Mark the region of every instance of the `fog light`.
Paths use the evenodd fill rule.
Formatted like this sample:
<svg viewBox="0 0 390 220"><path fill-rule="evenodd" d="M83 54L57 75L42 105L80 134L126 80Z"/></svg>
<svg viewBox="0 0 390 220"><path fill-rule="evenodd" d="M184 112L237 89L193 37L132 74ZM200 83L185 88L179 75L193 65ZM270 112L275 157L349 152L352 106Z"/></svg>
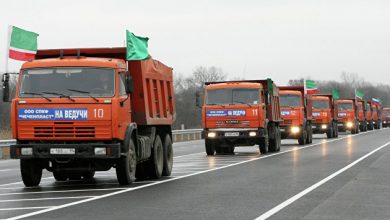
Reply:
<svg viewBox="0 0 390 220"><path fill-rule="evenodd" d="M209 138L215 138L216 137L216 133L214 132L209 132L208 135Z"/></svg>
<svg viewBox="0 0 390 220"><path fill-rule="evenodd" d="M327 125L324 124L322 125L321 126L322 129L327 129Z"/></svg>
<svg viewBox="0 0 390 220"><path fill-rule="evenodd" d="M347 122L346 126L349 128L352 128L353 127L353 123L351 122Z"/></svg>
<svg viewBox="0 0 390 220"><path fill-rule="evenodd" d="M388 122L385 121L382 123L386 124Z"/></svg>
<svg viewBox="0 0 390 220"><path fill-rule="evenodd" d="M106 148L104 147L97 147L93 149L95 150L94 151L95 155L106 155Z"/></svg>
<svg viewBox="0 0 390 220"><path fill-rule="evenodd" d="M33 153L33 152L32 148L21 148L21 155L32 155Z"/></svg>
<svg viewBox="0 0 390 220"><path fill-rule="evenodd" d="M252 137L256 136L258 134L254 131L250 131L252 132L249 132L249 136Z"/></svg>
<svg viewBox="0 0 390 220"><path fill-rule="evenodd" d="M375 120L373 123L374 124L376 124Z"/></svg>
<svg viewBox="0 0 390 220"><path fill-rule="evenodd" d="M291 131L294 135L295 134L300 132L300 128L296 126L292 126L294 127L291 127Z"/></svg>

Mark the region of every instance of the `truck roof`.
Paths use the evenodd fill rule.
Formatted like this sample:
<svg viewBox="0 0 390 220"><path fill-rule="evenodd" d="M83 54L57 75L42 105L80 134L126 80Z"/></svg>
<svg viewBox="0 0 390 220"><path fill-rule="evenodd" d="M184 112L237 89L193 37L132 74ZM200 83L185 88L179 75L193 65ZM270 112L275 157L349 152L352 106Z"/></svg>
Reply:
<svg viewBox="0 0 390 220"><path fill-rule="evenodd" d="M314 100L324 100L329 101L330 99L330 97L322 95L315 95L311 98Z"/></svg>
<svg viewBox="0 0 390 220"><path fill-rule="evenodd" d="M301 95L303 94L299 91L293 90L281 90L280 89L279 94L288 94L297 95Z"/></svg>
<svg viewBox="0 0 390 220"><path fill-rule="evenodd" d="M65 56L62 58L55 58L37 59L27 62L22 65L22 69L33 68L53 67L54 66L58 67L65 66L77 66L81 67L86 66L84 67L90 66L97 67L120 68L126 69L126 64L124 60L118 59L105 58L87 57L82 57L78 58L74 56Z"/></svg>
<svg viewBox="0 0 390 220"><path fill-rule="evenodd" d="M237 82L225 82L221 83L211 84L207 85L207 89L212 89L229 88L238 88L236 87L243 88L262 88L263 86L259 83L255 83Z"/></svg>

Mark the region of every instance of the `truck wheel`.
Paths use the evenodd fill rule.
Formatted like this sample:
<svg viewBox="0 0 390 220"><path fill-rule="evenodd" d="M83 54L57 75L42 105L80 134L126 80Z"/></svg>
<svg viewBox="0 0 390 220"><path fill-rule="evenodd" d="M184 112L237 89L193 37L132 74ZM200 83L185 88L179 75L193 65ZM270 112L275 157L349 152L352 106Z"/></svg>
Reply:
<svg viewBox="0 0 390 220"><path fill-rule="evenodd" d="M120 185L128 185L132 183L135 179L136 165L137 161L136 160L136 155L134 143L132 138L130 138L127 144L128 144L128 151L126 156L124 157L119 158L116 164L116 173L117 179Z"/></svg>
<svg viewBox="0 0 390 220"><path fill-rule="evenodd" d="M172 142L170 137L171 136L167 134L165 137L164 141L163 150L163 168L162 175L165 176L170 176L172 171L173 163L173 151Z"/></svg>
<svg viewBox="0 0 390 220"><path fill-rule="evenodd" d="M329 138L333 138L334 136L334 131L333 122L330 127L329 125L329 127L326 133L328 139Z"/></svg>
<svg viewBox="0 0 390 220"><path fill-rule="evenodd" d="M20 167L22 179L26 187L29 187L38 186L40 183L42 175L42 168L39 160L35 159L21 159L20 162Z"/></svg>
<svg viewBox="0 0 390 220"><path fill-rule="evenodd" d="M93 170L89 171L83 172L82 177L83 175L83 179L88 180L94 179L93 178L95 174L95 170Z"/></svg>
<svg viewBox="0 0 390 220"><path fill-rule="evenodd" d="M307 130L305 129L303 129L301 134L299 138L298 137L298 141L299 145L304 145L306 144L307 136Z"/></svg>
<svg viewBox="0 0 390 220"><path fill-rule="evenodd" d="M265 137L266 138L261 138L260 141L259 149L261 154L266 154L268 152L269 148L269 138Z"/></svg>
<svg viewBox="0 0 390 220"><path fill-rule="evenodd" d="M206 154L209 156L213 156L215 152L215 145L212 140L207 139L205 140L205 144Z"/></svg>
<svg viewBox="0 0 390 220"><path fill-rule="evenodd" d="M269 142L270 149L268 150L271 152L276 152L280 151L281 141L281 133L278 127L274 127L275 131L274 130L275 134L275 138L274 139L270 139Z"/></svg>
<svg viewBox="0 0 390 220"><path fill-rule="evenodd" d="M74 174L69 174L68 176L70 181L71 180L81 180L82 176L82 174L80 173L72 173Z"/></svg>
<svg viewBox="0 0 390 220"><path fill-rule="evenodd" d="M151 158L150 163L150 173L152 177L152 178L157 179L161 178L163 169L163 147L161 139L159 135L156 135L155 140L153 146Z"/></svg>
<svg viewBox="0 0 390 220"><path fill-rule="evenodd" d="M334 137L337 138L338 136L338 127L337 123L333 123L334 129Z"/></svg>
<svg viewBox="0 0 390 220"><path fill-rule="evenodd" d="M234 146L231 146L224 148L225 149L224 152L224 153L228 154L232 154L230 155L234 154L234 151L235 147Z"/></svg>
<svg viewBox="0 0 390 220"><path fill-rule="evenodd" d="M61 171L53 171L53 175L56 181L65 181L69 178L68 177L65 172Z"/></svg>

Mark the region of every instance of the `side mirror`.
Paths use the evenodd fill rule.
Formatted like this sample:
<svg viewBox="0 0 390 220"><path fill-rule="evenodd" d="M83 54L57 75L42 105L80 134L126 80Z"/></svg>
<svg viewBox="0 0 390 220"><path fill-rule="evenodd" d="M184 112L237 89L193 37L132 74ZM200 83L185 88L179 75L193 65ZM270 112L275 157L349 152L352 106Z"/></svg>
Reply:
<svg viewBox="0 0 390 220"><path fill-rule="evenodd" d="M9 75L10 74L7 73L3 74L2 79L3 84L2 88L3 96L3 102L8 102L10 101L9 96Z"/></svg>
<svg viewBox="0 0 390 220"><path fill-rule="evenodd" d="M133 79L132 79L131 75L127 74L126 77L126 93L128 94L132 94L134 89Z"/></svg>
<svg viewBox="0 0 390 220"><path fill-rule="evenodd" d="M202 98L201 97L202 95L200 91L198 91L195 93L196 99L196 107L197 107L201 108L202 106Z"/></svg>

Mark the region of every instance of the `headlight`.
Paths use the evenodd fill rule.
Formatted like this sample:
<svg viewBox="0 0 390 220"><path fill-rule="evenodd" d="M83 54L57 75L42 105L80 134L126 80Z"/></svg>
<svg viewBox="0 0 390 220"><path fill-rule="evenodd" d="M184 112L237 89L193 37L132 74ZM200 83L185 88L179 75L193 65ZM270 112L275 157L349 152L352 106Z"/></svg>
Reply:
<svg viewBox="0 0 390 220"><path fill-rule="evenodd" d="M382 123L386 124L388 122L385 121Z"/></svg>
<svg viewBox="0 0 390 220"><path fill-rule="evenodd" d="M291 127L291 131L294 135L295 134L300 132L300 128L296 126L292 126L294 127Z"/></svg>
<svg viewBox="0 0 390 220"><path fill-rule="evenodd" d="M256 136L258 134L254 131L250 131L252 132L249 132L249 136L252 137Z"/></svg>
<svg viewBox="0 0 390 220"><path fill-rule="evenodd" d="M351 122L347 122L346 126L349 128L353 127L353 123Z"/></svg>
<svg viewBox="0 0 390 220"><path fill-rule="evenodd" d="M97 147L93 149L95 150L94 151L95 155L106 155L106 148L104 147Z"/></svg>
<svg viewBox="0 0 390 220"><path fill-rule="evenodd" d="M208 135L209 138L215 138L216 137L216 133L214 132L209 132Z"/></svg>
<svg viewBox="0 0 390 220"><path fill-rule="evenodd" d="M327 125L324 124L322 125L321 126L322 129L327 129Z"/></svg>

